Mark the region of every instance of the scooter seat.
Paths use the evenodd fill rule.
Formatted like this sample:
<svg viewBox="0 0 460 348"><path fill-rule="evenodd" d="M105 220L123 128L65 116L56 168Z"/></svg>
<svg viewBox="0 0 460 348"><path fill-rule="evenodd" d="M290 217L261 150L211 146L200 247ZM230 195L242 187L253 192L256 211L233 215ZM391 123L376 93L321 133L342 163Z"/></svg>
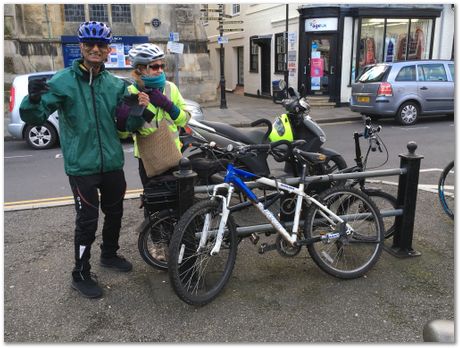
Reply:
<svg viewBox="0 0 460 348"><path fill-rule="evenodd" d="M209 121L200 120L200 123L213 128L218 134L235 141L241 142L245 144L259 144L264 142L264 136L266 132L266 128L237 128L226 123Z"/></svg>

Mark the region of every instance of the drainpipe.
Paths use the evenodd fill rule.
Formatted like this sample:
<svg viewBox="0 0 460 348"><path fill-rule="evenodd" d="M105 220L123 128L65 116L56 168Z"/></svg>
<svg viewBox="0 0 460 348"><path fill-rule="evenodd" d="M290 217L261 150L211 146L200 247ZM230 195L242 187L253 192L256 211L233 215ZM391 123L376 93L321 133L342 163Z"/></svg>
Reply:
<svg viewBox="0 0 460 348"><path fill-rule="evenodd" d="M44 5L45 11L45 15L48 28L48 36L50 48L50 56L52 64L52 68L53 72L55 70L54 59L52 52L51 45L51 27L48 15L48 11L47 4Z"/></svg>

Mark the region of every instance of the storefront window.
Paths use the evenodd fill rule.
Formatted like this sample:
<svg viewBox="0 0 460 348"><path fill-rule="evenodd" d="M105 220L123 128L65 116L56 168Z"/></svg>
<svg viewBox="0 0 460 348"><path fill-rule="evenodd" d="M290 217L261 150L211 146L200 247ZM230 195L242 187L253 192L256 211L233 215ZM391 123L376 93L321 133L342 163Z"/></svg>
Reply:
<svg viewBox="0 0 460 348"><path fill-rule="evenodd" d="M382 61L382 50L385 19L364 18L362 21L361 30L361 34L359 44L359 68L369 64L374 64Z"/></svg>
<svg viewBox="0 0 460 348"><path fill-rule="evenodd" d="M409 51L407 60L412 60L429 59L429 43L431 42L432 24L432 20L416 19L411 19L411 27L409 45Z"/></svg>
<svg viewBox="0 0 460 348"><path fill-rule="evenodd" d="M406 37L408 32L409 26L409 19L393 19L389 18L387 21L387 26L385 42L385 46L384 55L385 55L384 62L393 62L398 61L405 60L406 42Z"/></svg>
<svg viewBox="0 0 460 348"><path fill-rule="evenodd" d="M352 80L354 80L362 74L364 66L371 64L411 60L430 59L430 48L432 37L433 19L375 18L361 18L361 24L359 41L355 43L357 50L357 58L353 56L353 61L358 64L358 70L356 75L352 66Z"/></svg>

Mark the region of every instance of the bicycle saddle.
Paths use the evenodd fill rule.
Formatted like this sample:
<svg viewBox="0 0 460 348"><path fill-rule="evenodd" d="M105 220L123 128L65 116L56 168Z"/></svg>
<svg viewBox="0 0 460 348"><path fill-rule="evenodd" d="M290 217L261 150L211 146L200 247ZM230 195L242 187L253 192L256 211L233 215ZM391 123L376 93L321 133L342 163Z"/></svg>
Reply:
<svg viewBox="0 0 460 348"><path fill-rule="evenodd" d="M202 120L200 123L213 128L220 135L235 141L241 142L245 144L259 144L263 142L266 129L262 128L237 128L222 122L206 121Z"/></svg>

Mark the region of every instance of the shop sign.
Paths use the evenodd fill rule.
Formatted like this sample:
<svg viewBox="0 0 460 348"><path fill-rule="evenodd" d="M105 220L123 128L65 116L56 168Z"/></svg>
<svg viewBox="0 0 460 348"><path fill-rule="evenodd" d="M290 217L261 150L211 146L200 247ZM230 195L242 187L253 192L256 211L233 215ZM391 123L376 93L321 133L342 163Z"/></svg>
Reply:
<svg viewBox="0 0 460 348"><path fill-rule="evenodd" d="M292 51L288 51L288 61L296 61L296 51L294 50Z"/></svg>
<svg viewBox="0 0 460 348"><path fill-rule="evenodd" d="M120 69L132 68L128 59L128 52L134 45L148 42L149 41L147 36L114 36L110 48L110 52L105 63L105 68L116 68ZM61 36L61 40L63 53L64 66L68 67L72 65L72 61L81 57L78 38L77 36Z"/></svg>
<svg viewBox="0 0 460 348"><path fill-rule="evenodd" d="M338 22L338 18L334 17L330 17L332 18L318 18L306 19L305 22L305 30L306 32L327 31L335 31L337 30Z"/></svg>

